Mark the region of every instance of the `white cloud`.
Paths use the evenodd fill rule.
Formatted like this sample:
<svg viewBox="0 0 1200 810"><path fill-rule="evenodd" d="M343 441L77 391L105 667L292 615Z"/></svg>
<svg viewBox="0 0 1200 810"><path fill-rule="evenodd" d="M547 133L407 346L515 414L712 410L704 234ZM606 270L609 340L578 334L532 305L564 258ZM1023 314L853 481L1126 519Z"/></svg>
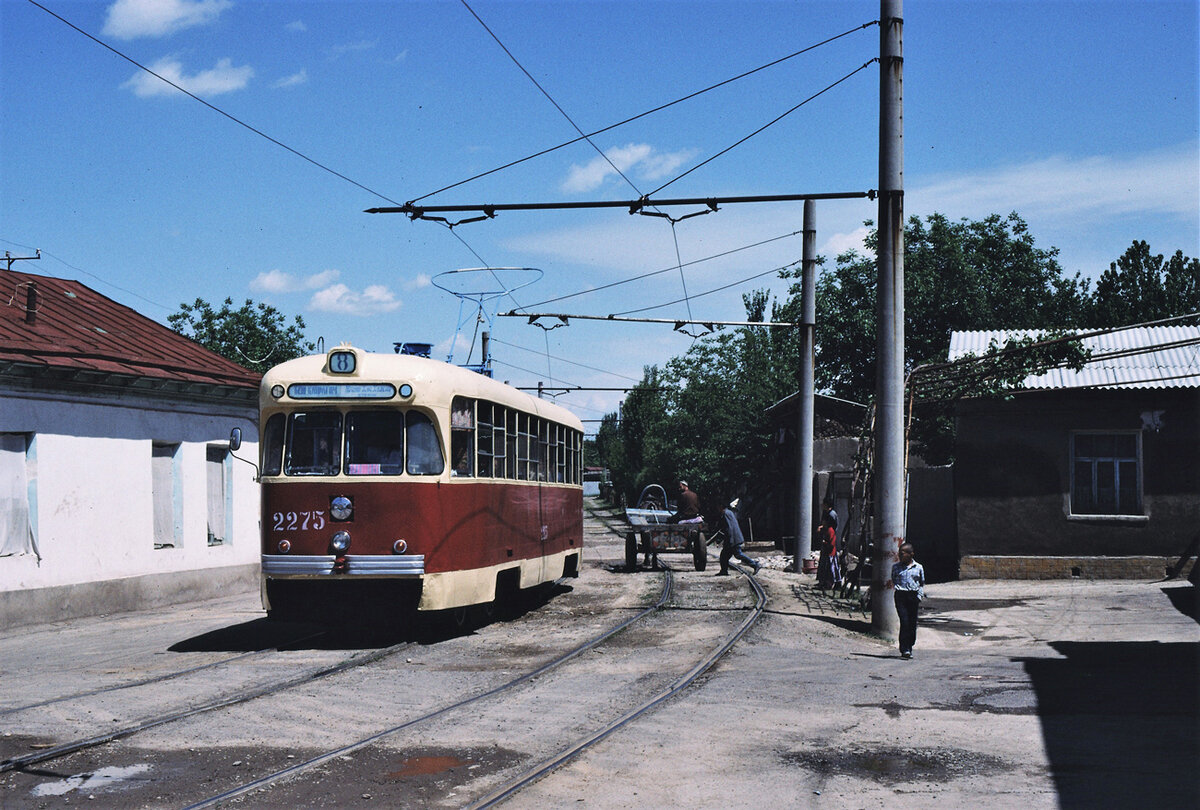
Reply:
<svg viewBox="0 0 1200 810"><path fill-rule="evenodd" d="M308 29L306 24L301 20L295 20L285 26L286 30L300 33L307 32Z"/></svg>
<svg viewBox="0 0 1200 810"><path fill-rule="evenodd" d="M853 250L862 255L868 255L865 245L865 240L870 231L867 227L861 226L849 232L836 233L828 237L819 249L818 253L833 259L849 250Z"/></svg>
<svg viewBox="0 0 1200 810"><path fill-rule="evenodd" d="M667 176L693 156L694 152L688 150L671 153L658 152L649 144L630 144L604 152L608 159L598 156L584 165L572 165L566 178L560 186L565 193L577 193L595 190L607 180L617 174L614 165L623 174L635 173L639 179L654 180Z"/></svg>
<svg viewBox="0 0 1200 810"><path fill-rule="evenodd" d="M430 275L425 273L420 273L414 278L404 283L405 289L412 290L424 289L432 285L432 279Z"/></svg>
<svg viewBox="0 0 1200 810"><path fill-rule="evenodd" d="M163 37L184 29L209 23L215 20L220 13L233 5L231 0L117 0L109 8L102 34L126 40L142 37Z"/></svg>
<svg viewBox="0 0 1200 810"><path fill-rule="evenodd" d="M302 69L296 73L278 80L271 86L275 88L283 88L292 87L306 83L308 80L306 69Z"/></svg>
<svg viewBox="0 0 1200 810"><path fill-rule="evenodd" d="M373 49L378 43L374 41L360 40L359 41L336 45L326 50L330 59L336 59L344 55L351 53L362 52Z"/></svg>
<svg viewBox="0 0 1200 810"><path fill-rule="evenodd" d="M458 362L465 362L468 353L472 348L471 341L461 333L457 334L434 345L431 351L432 356L436 358L455 356ZM478 356L474 359L478 362Z"/></svg>
<svg viewBox="0 0 1200 810"><path fill-rule="evenodd" d="M250 288L255 291L279 294L318 289L334 282L340 275L340 271L333 269L324 271L301 278L277 269L265 272L260 272L250 283Z"/></svg>
<svg viewBox="0 0 1200 810"><path fill-rule="evenodd" d="M1117 156L1053 157L955 175L907 175L906 215L923 218L937 211L954 221L1016 211L1026 220L1039 248L1059 247L1061 264L1067 272L1093 276L1121 255L1133 239L1147 239L1156 251L1194 253L1200 231L1200 201L1195 180L1200 174L1200 147L1194 142L1167 149ZM669 227L660 220L641 217L595 215L575 225L529 230L503 239L500 246L550 274L564 266L583 266L593 271L566 292L671 267L676 261ZM728 205L715 214L690 219L676 226L684 263L801 230L801 203ZM690 294L800 259L801 239L797 236L684 268ZM862 222L877 219L877 202L865 200L819 201L816 206L818 251L832 268L836 256L851 248L869 256L862 243L868 231ZM679 273L672 271L637 283L558 304L562 311L616 311L624 302L608 300L607 295L644 296L649 304L671 299L671 284L678 286ZM766 279L747 282L747 289L766 287ZM669 291L660 293L650 286L658 281Z"/></svg>
<svg viewBox="0 0 1200 810"><path fill-rule="evenodd" d="M401 302L385 285L369 285L361 293L352 291L347 285L339 283L316 292L310 301L309 307L315 311L358 316L365 316L394 311L401 306Z"/></svg>
<svg viewBox="0 0 1200 810"><path fill-rule="evenodd" d="M192 94L202 97L209 97L244 89L255 73L250 66L234 67L228 58L222 59L211 69L202 71L190 76L184 74L182 64L174 57L164 57L150 66L150 70ZM177 90L162 80L143 71L139 71L121 86L131 88L137 96L142 98L175 94Z"/></svg>
<svg viewBox="0 0 1200 810"><path fill-rule="evenodd" d="M1078 224L1081 219L1093 221L1129 214L1164 214L1196 218L1198 207L1196 179L1200 172L1197 144L1134 155L1118 156L1053 156L1034 162L929 179L906 193L906 209L924 212L940 211L955 219L1016 211L1028 218L1039 215L1046 221Z"/></svg>

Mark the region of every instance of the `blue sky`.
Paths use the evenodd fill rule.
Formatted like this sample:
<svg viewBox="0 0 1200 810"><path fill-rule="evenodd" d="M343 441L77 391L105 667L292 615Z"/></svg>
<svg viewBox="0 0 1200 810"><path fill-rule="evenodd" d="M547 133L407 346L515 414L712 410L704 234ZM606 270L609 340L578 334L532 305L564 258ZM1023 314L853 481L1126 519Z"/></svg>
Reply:
<svg viewBox="0 0 1200 810"><path fill-rule="evenodd" d="M184 301L252 298L305 318L310 338L390 352L393 341L426 341L445 359L462 312L458 300L430 282L441 272L477 266L540 268L543 276L499 305L526 306L660 270L654 277L530 309L597 316L639 310L635 317L743 320L742 292L786 288L768 272L800 259L800 203L732 205L676 224L619 210L508 212L455 228L362 210L413 199L576 137L572 123L592 132L849 31L837 41L593 139L630 181L620 178L583 141L423 200L430 205L632 199L661 188L657 198L862 191L876 187L878 68L865 68L712 162L680 176L875 58L878 38L878 2L531 0L292 2L233 0L40 1L48 10L219 108L220 113L175 90L26 0L0 0L0 250L44 257L18 269L77 279L161 322ZM1158 252L1200 255L1200 42L1196 2L907 1L904 8L905 213L961 218L1020 212L1041 247L1058 247L1066 271L1095 277L1139 238ZM662 325L579 322L547 332L514 318L497 318L491 327L497 376L518 385L622 386L687 349L691 339ZM817 204L818 250L829 258L859 242L874 203L842 200ZM577 392L558 399L586 420L616 408L617 392ZM470 309L454 361L465 362L474 320ZM495 281L465 274L452 281L488 290ZM761 277L712 295L700 294L754 276ZM767 239L769 244L695 263ZM517 284L534 275L509 273L504 283Z"/></svg>

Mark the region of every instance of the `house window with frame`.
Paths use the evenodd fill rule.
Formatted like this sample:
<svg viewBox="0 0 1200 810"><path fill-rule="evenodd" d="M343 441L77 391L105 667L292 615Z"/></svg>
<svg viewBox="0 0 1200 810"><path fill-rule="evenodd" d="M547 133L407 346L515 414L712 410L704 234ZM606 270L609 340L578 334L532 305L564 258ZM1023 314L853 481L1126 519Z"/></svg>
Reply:
<svg viewBox="0 0 1200 810"><path fill-rule="evenodd" d="M151 442L152 509L153 543L155 549L171 549L182 545L182 480L179 467L181 443Z"/></svg>
<svg viewBox="0 0 1200 810"><path fill-rule="evenodd" d="M1082 433L1072 434L1071 446L1072 464L1071 515L1134 516L1142 515L1142 481L1140 432Z"/></svg>
<svg viewBox="0 0 1200 810"><path fill-rule="evenodd" d="M18 555L33 555L40 564L41 559L37 539L37 497L36 436L32 433L0 432L0 558Z"/></svg>
<svg viewBox="0 0 1200 810"><path fill-rule="evenodd" d="M207 537L208 546L223 545L231 536L231 516L230 501L232 492L230 486L231 461L227 443L206 445Z"/></svg>

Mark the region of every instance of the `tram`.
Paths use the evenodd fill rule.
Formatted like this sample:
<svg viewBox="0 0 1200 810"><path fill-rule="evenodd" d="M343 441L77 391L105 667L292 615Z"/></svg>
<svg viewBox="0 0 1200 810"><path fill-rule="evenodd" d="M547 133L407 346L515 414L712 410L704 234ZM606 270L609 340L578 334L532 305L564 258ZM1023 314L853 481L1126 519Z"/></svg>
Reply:
<svg viewBox="0 0 1200 810"><path fill-rule="evenodd" d="M393 618L412 610L435 611L493 604L524 589L579 574L582 550L582 422L567 410L468 369L416 355L371 353L344 344L325 353L284 362L266 373L260 388L260 448L262 512L262 599L271 619L310 618L325 611L378 611L376 618Z"/></svg>

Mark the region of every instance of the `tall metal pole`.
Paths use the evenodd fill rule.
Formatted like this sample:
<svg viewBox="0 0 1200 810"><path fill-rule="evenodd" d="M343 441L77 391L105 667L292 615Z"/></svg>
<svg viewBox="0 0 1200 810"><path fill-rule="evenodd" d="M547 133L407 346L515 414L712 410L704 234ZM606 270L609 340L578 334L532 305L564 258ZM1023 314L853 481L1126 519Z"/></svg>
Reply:
<svg viewBox="0 0 1200 810"><path fill-rule="evenodd" d="M811 553L812 487L814 469L813 454L814 408L816 227L815 201L805 199L803 210L803 237L800 335L801 333L800 385L798 397L797 448L796 474L797 482L796 532L794 572L801 573L803 560Z"/></svg>
<svg viewBox="0 0 1200 810"><path fill-rule="evenodd" d="M903 125L902 109L903 33L902 0L881 0L878 247L876 412L874 488L876 549L874 557L872 591L872 628L879 635L893 640L898 634L898 620L893 601L892 565L898 560L898 549L904 538L904 302Z"/></svg>

